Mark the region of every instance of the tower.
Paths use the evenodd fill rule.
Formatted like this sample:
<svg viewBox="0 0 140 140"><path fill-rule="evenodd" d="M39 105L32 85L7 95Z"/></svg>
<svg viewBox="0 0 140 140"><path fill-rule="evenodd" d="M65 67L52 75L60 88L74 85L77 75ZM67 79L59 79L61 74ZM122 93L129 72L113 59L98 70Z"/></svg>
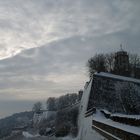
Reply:
<svg viewBox="0 0 140 140"><path fill-rule="evenodd" d="M114 68L115 74L126 76L129 76L129 56L127 52L122 49L122 45L120 45L120 51L116 52L115 57L115 67Z"/></svg>

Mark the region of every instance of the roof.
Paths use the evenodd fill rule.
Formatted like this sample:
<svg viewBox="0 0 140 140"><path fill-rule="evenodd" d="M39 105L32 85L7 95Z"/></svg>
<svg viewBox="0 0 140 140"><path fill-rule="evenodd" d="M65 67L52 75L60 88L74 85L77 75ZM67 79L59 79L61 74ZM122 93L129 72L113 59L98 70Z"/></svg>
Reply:
<svg viewBox="0 0 140 140"><path fill-rule="evenodd" d="M108 73L102 72L98 73L95 73L95 75L105 77L116 79L126 81L137 83L139 83L140 85L140 80L138 79L133 78L129 77L122 76Z"/></svg>

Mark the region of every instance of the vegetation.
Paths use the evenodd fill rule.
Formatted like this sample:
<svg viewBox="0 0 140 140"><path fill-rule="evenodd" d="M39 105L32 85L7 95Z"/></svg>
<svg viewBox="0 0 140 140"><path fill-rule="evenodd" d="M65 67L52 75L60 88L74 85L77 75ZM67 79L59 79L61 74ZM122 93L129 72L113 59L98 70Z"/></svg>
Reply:
<svg viewBox="0 0 140 140"><path fill-rule="evenodd" d="M47 110L54 111L58 110L56 111L63 109L76 103L79 102L80 98L81 98L79 94L74 93L72 94L68 94L61 96L58 98L52 97L48 98L48 100L46 102L46 106Z"/></svg>
<svg viewBox="0 0 140 140"><path fill-rule="evenodd" d="M109 53L107 54L97 54L92 57L88 60L87 65L89 73L89 76L92 77L95 72L105 72L114 73L115 63L115 53ZM131 74L134 71L135 72L137 66L140 66L140 56L137 54L128 54L129 58L129 70Z"/></svg>
<svg viewBox="0 0 140 140"><path fill-rule="evenodd" d="M37 112L41 111L43 109L42 104L41 102L38 102L34 104L32 110L32 111Z"/></svg>
<svg viewBox="0 0 140 140"><path fill-rule="evenodd" d="M78 111L79 113L78 107L74 107L76 108L72 108L68 110L63 110L58 112L56 118L55 124L56 132L56 136L65 136L69 134L69 133L74 136L78 135L77 134L78 128L77 129L78 125L77 127L78 115Z"/></svg>
<svg viewBox="0 0 140 140"><path fill-rule="evenodd" d="M81 98L81 94L72 93L74 94L72 94L68 94L61 96L57 98L53 97L48 98L48 101L47 99L46 104L47 110L51 111L55 111L57 113L53 116L52 116L46 120L45 118L39 125L39 133L42 135L47 135L54 132L54 130L57 137L61 136L65 136L69 134L76 136L77 134L77 123L79 109L78 111L78 106L75 106L76 105L75 104L79 102ZM52 129L48 132L46 130L48 129ZM74 105L74 107L72 107L73 105Z"/></svg>
<svg viewBox="0 0 140 140"><path fill-rule="evenodd" d="M121 84L120 86L120 83L118 87L117 85L117 92L119 96L122 106L123 104L123 109L126 114L140 114L140 90L139 86L135 85L137 84L131 83L124 83L126 84Z"/></svg>

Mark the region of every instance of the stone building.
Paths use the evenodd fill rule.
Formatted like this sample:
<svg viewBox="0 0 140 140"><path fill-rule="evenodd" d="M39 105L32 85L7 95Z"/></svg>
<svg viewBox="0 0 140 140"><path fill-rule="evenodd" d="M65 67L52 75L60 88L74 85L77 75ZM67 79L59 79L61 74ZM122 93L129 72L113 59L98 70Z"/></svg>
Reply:
<svg viewBox="0 0 140 140"><path fill-rule="evenodd" d="M118 75L129 76L130 74L130 70L129 65L130 67L129 62L129 57L128 53L121 48L121 50L117 52L116 52L115 56L115 60L114 73Z"/></svg>
<svg viewBox="0 0 140 140"><path fill-rule="evenodd" d="M114 74L124 76L131 77L135 78L140 79L140 65L136 65L130 64L129 59L129 54L125 51L122 49L122 45L120 51L116 52L115 55L114 71L113 72Z"/></svg>

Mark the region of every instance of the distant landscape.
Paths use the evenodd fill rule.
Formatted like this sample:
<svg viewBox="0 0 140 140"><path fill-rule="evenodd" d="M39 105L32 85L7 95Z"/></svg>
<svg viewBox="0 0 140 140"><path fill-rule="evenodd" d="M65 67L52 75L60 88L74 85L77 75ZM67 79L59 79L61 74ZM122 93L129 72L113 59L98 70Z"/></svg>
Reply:
<svg viewBox="0 0 140 140"><path fill-rule="evenodd" d="M24 112L20 113L17 113L11 116L4 118L5 119L0 119L0 138L2 138L10 135L13 129L13 128L25 125L29 125L31 123L30 121L32 120L33 116L33 112Z"/></svg>

